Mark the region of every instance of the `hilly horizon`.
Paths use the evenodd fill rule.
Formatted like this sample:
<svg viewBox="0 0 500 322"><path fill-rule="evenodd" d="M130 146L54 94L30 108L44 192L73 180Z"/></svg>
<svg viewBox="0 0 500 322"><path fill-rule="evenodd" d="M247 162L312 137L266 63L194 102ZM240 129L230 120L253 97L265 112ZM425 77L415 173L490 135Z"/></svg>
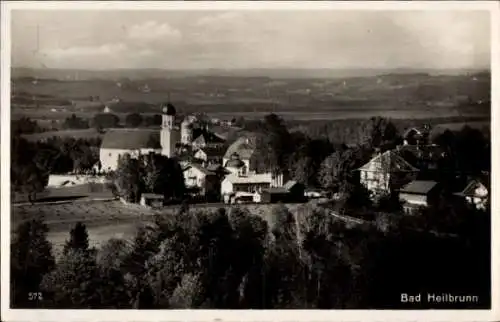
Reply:
<svg viewBox="0 0 500 322"><path fill-rule="evenodd" d="M11 78L15 78L32 77L50 79L68 80L113 79L113 80L126 78L131 79L164 78L207 77L242 77L284 79L317 78L326 79L364 77L370 77L388 75L422 74L437 75L456 75L476 73L490 72L490 69L443 69L421 68L395 68L391 69L369 68L322 69L296 68L259 68L237 69L156 69L152 68L138 69L117 69L101 70L79 69L41 68L17 67L11 67Z"/></svg>

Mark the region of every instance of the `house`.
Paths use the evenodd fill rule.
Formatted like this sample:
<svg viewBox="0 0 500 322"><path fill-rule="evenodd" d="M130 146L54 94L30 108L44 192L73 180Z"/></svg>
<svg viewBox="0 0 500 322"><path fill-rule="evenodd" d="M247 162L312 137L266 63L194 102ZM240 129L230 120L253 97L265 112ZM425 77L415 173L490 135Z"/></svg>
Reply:
<svg viewBox="0 0 500 322"><path fill-rule="evenodd" d="M245 176L241 176L237 174L232 173L225 177L221 184L221 195L225 203L229 203L234 196L235 196L237 192L244 192L254 194L254 193L263 189L270 188L273 181L271 173L257 174L253 174Z"/></svg>
<svg viewBox="0 0 500 322"><path fill-rule="evenodd" d="M416 179L419 170L411 165L394 151L389 150L383 153L380 153L367 163L357 170L360 172L360 183L366 187L372 194L374 196L386 195L400 188L406 184Z"/></svg>
<svg viewBox="0 0 500 322"><path fill-rule="evenodd" d="M434 181L427 181L415 180L400 189L399 196L400 200L404 202L403 207L406 213L412 213L416 210L421 207L427 207L433 204L438 200L439 196L439 184Z"/></svg>
<svg viewBox="0 0 500 322"><path fill-rule="evenodd" d="M208 146L198 149L194 154L194 158L201 161L204 166L208 166L210 164L214 164L221 165L225 151L223 147L215 146Z"/></svg>
<svg viewBox="0 0 500 322"><path fill-rule="evenodd" d="M186 188L196 195L207 196L213 196L218 194L219 183L219 179L216 173L212 172L201 166L196 164L190 164L184 168L183 172L185 183Z"/></svg>
<svg viewBox="0 0 500 322"><path fill-rule="evenodd" d="M465 198L466 202L472 205L477 209L482 209L482 210L486 209L487 203L488 203L489 193L486 183L482 180L476 179L471 179L467 185L461 192L454 194L460 197Z"/></svg>
<svg viewBox="0 0 500 322"><path fill-rule="evenodd" d="M141 196L140 204L143 206L156 207L162 207L164 202L164 196L160 194L148 193L143 193Z"/></svg>

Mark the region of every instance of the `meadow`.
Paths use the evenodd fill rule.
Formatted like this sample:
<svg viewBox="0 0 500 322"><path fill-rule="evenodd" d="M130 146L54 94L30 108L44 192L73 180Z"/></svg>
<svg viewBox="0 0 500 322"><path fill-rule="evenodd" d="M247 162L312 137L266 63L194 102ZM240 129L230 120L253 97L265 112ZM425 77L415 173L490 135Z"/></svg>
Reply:
<svg viewBox="0 0 500 322"><path fill-rule="evenodd" d="M159 210L155 210L138 205L126 204L116 200L108 201L99 201L83 200L63 203L13 206L11 212L11 232L23 221L43 217L49 229L48 237L53 246L56 254L59 254L65 241L69 237L69 232L78 221L82 222L87 226L91 245L98 247L111 238L122 238L128 240L134 237L138 227L150 224L155 214L172 214L179 210L180 206L169 206ZM256 214L269 221L269 214L273 205L267 204L244 204L238 206L247 209L252 213ZM228 210L234 206L219 204L192 206L191 209L201 209L205 211L215 210L222 207ZM286 204L290 210L298 209L302 204Z"/></svg>

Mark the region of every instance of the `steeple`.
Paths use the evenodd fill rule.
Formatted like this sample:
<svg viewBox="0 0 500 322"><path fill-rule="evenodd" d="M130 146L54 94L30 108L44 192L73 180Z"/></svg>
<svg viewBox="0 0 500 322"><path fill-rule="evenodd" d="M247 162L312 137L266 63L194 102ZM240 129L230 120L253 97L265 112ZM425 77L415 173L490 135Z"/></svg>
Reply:
<svg viewBox="0 0 500 322"><path fill-rule="evenodd" d="M173 129L176 112L176 110L174 106L169 102L167 103L162 105L162 127L163 129L167 128L169 129Z"/></svg>

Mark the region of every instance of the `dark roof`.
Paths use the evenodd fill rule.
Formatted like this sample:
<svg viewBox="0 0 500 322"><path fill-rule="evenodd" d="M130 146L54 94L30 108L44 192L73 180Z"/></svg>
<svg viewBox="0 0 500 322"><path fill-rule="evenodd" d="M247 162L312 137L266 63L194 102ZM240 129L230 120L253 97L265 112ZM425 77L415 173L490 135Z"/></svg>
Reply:
<svg viewBox="0 0 500 322"><path fill-rule="evenodd" d="M201 150L209 157L223 157L223 156L225 153L225 151L223 147L214 147L208 146L206 147L201 148L197 151Z"/></svg>
<svg viewBox="0 0 500 322"><path fill-rule="evenodd" d="M288 180L290 181L287 181L283 187L287 190L289 190L294 187L294 186L298 184L298 182L293 180Z"/></svg>
<svg viewBox="0 0 500 322"><path fill-rule="evenodd" d="M216 134L205 129L199 128L195 128L197 129L193 129L193 136L195 139L194 138L193 142L209 144L221 144L225 142L225 140L221 137Z"/></svg>
<svg viewBox="0 0 500 322"><path fill-rule="evenodd" d="M233 154L235 153L242 159L250 159L252 156L255 150L255 138L239 137L235 142L231 144L224 155L224 158L229 159L230 159Z"/></svg>
<svg viewBox="0 0 500 322"><path fill-rule="evenodd" d="M459 195L466 196L476 196L476 189L477 189L482 186L486 189L488 190L487 186L483 180L477 179L472 179L467 185L459 194Z"/></svg>
<svg viewBox="0 0 500 322"><path fill-rule="evenodd" d="M164 199L164 196L160 194L148 193L143 193L142 196L143 198L148 199Z"/></svg>
<svg viewBox="0 0 500 322"><path fill-rule="evenodd" d="M272 187L270 188L262 189L262 192L266 192L272 194L286 194L290 192L286 189L282 187Z"/></svg>
<svg viewBox="0 0 500 322"><path fill-rule="evenodd" d="M233 160L228 160L225 165L227 167L231 167L238 168L244 166L245 164L242 160L238 159L231 159Z"/></svg>
<svg viewBox="0 0 500 322"><path fill-rule="evenodd" d="M176 115L176 109L170 102L166 102L168 103L162 104L162 112L167 115L172 115L172 116Z"/></svg>
<svg viewBox="0 0 500 322"><path fill-rule="evenodd" d="M437 184L437 182L433 181L423 181L415 180L417 181L413 181L401 189L400 192L406 193L425 194L426 194L432 190Z"/></svg>
<svg viewBox="0 0 500 322"><path fill-rule="evenodd" d="M102 140L101 148L112 149L118 149L133 150L149 148L150 149L161 149L160 138L160 131L148 129L113 129L108 131L107 131Z"/></svg>
<svg viewBox="0 0 500 322"><path fill-rule="evenodd" d="M222 169L222 166L218 164L210 164L205 168L208 170L213 172L218 171Z"/></svg>

